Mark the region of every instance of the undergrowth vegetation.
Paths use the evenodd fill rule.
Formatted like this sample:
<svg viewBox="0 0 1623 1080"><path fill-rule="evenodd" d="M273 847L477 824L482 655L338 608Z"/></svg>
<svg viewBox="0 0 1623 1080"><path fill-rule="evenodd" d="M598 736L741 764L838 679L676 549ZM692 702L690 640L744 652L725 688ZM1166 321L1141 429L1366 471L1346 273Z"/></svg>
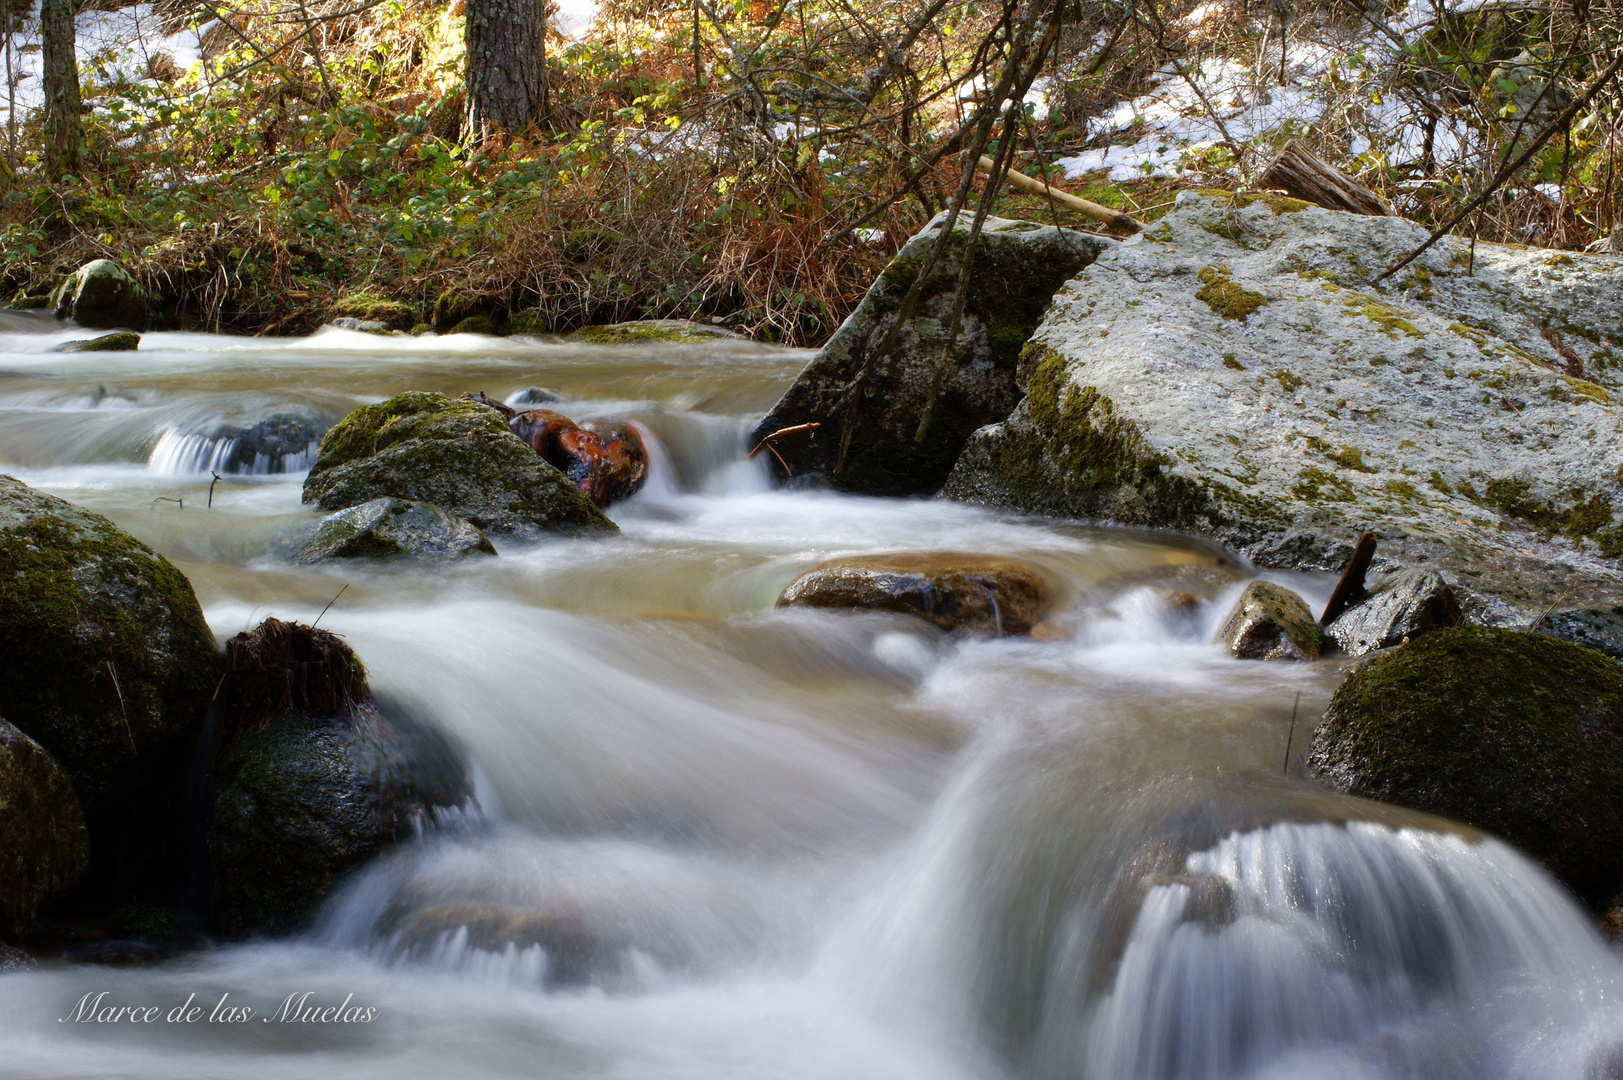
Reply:
<svg viewBox="0 0 1623 1080"><path fill-rule="evenodd" d="M483 143L466 136L461 0L164 1L148 12L169 30L200 25L203 61L182 72L167 54L81 64L87 161L77 175L49 176L41 166L39 114L23 112L0 171L0 288L36 305L57 279L90 257L118 258L143 280L168 325L267 333L307 332L347 293L361 291L411 304L427 318L442 295L496 316L537 307L553 329L639 317L696 317L771 340L816 344L839 324L901 241L949 202L961 180L970 114L1001 71L1028 0L607 1L584 37L546 37L544 110L530 129ZM1069 0L1051 5L1043 74L1014 130L1014 166L1146 221L1165 211L1178 186L1246 187L1282 142L1299 137L1418 221L1438 223L1481 192L1500 163L1541 136L1616 53L1621 15L1608 1L1476 5L1470 12L1337 0L1313 9L1249 0ZM1618 95L1607 86L1467 223L1480 238L1582 247L1617 223ZM1214 123L1221 137L1189 144L1175 168L1112 184L1101 175L1062 181L1053 164L1069 155L1142 136L1149 119L1111 126L1100 119L1169 84L1193 88L1191 111ZM1288 50L1318 44L1332 59L1309 77L1316 112L1253 132L1234 119L1278 84ZM1003 195L996 212L1097 228L1040 197ZM1213 64L1245 75L1231 97L1214 97Z"/></svg>

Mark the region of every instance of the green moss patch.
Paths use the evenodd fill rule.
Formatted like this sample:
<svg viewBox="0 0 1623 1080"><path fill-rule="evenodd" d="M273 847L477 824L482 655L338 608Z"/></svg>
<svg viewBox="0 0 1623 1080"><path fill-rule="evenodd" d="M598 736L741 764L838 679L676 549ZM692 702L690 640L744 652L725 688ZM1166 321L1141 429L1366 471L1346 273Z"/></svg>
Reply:
<svg viewBox="0 0 1623 1080"><path fill-rule="evenodd" d="M1196 297L1225 319L1243 321L1270 301L1265 295L1247 290L1233 281L1226 272L1215 266L1207 266L1197 273L1197 279L1204 286L1196 292Z"/></svg>

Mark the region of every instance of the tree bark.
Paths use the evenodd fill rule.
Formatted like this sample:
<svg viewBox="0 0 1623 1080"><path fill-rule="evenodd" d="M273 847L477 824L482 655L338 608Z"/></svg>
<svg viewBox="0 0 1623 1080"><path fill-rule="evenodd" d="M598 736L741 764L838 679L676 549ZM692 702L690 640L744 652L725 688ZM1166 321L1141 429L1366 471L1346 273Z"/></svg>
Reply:
<svg viewBox="0 0 1623 1080"><path fill-rule="evenodd" d="M545 81L543 59L546 0L468 0L465 10L466 77L469 132L476 140L522 130L541 118Z"/></svg>
<svg viewBox="0 0 1623 1080"><path fill-rule="evenodd" d="M1289 195L1326 208L1371 216L1391 216L1391 210L1375 193L1316 156L1293 139L1283 148L1260 174L1260 186L1284 190Z"/></svg>
<svg viewBox="0 0 1623 1080"><path fill-rule="evenodd" d="M77 68L74 17L77 5L73 0L41 0L42 86L44 96L44 144L46 165L53 178L67 172L75 172L80 168L82 154L81 99Z"/></svg>

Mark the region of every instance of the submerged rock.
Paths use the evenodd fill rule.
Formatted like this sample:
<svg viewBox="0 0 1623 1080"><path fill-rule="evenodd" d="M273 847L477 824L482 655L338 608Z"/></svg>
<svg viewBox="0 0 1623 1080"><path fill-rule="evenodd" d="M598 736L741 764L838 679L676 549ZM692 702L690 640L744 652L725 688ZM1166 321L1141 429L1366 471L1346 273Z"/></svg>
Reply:
<svg viewBox="0 0 1623 1080"><path fill-rule="evenodd" d="M53 297L56 318L70 318L86 328L142 330L146 321L146 304L144 294L136 280L122 267L110 260L100 259L84 264L60 286Z"/></svg>
<svg viewBox="0 0 1623 1080"><path fill-rule="evenodd" d="M1242 659L1311 661L1318 659L1322 646L1322 633L1306 604L1297 594L1276 584L1258 579L1248 584L1226 618L1217 638L1231 653Z"/></svg>
<svg viewBox="0 0 1623 1080"><path fill-rule="evenodd" d="M366 685L364 669L347 645L329 632L271 619L228 643L228 678L222 689L222 744L212 775L212 796L206 820L209 920L216 929L229 934L289 929L304 919L345 872L431 821L434 807L458 807L472 796L465 769L448 743L432 732L400 725L381 714Z"/></svg>
<svg viewBox="0 0 1623 1080"><path fill-rule="evenodd" d="M1257 565L1338 570L1365 527L1380 534L1379 570L1424 565L1531 614L1568 591L1573 606L1615 604L1623 579L1586 555L1623 556L1623 489L1612 444L1623 390L1623 369L1607 359L1623 335L1623 262L1478 243L1473 268L1469 240L1445 239L1378 288L1367 282L1428 237L1414 222L1332 212L1283 198L1183 193L1177 209L1129 245L1100 240L1102 254L1062 287L1021 360L1026 397L1011 416L974 434L944 488L952 498L1067 516L1206 533L1242 549ZM1570 374L1546 332L1581 359L1582 378Z"/></svg>
<svg viewBox="0 0 1623 1080"><path fill-rule="evenodd" d="M1017 360L1058 287L1095 258L1108 241L1060 228L989 218L977 243L964 313L951 357L943 367L943 350L968 233L967 215L955 228L947 252L932 270L914 312L884 356L874 355L893 325L895 313L919 272L943 221L939 216L905 244L859 305L754 431L753 442L785 429L813 423L821 426L782 437L773 445L795 477L817 473L842 490L891 495L933 492L941 486L973 431L1008 416L1021 398Z"/></svg>
<svg viewBox="0 0 1623 1080"><path fill-rule="evenodd" d="M295 557L296 562L312 563L337 558L411 556L448 559L475 554L495 555L495 550L484 533L471 523L431 504L384 497L345 509L324 519Z"/></svg>
<svg viewBox="0 0 1623 1080"><path fill-rule="evenodd" d="M1439 629L1353 670L1337 690L1314 737L1307 765L1315 774L1348 793L1446 816L1503 836L1537 858L1589 902L1596 905L1623 889L1623 667L1601 654L1541 635L1484 628Z"/></svg>
<svg viewBox="0 0 1623 1080"><path fill-rule="evenodd" d="M439 394L412 392L353 411L327 433L303 487L303 500L333 511L384 497L431 503L485 530L526 537L552 532L616 531L616 526L572 483L509 430L500 413L475 401L453 400Z"/></svg>
<svg viewBox="0 0 1623 1080"><path fill-rule="evenodd" d="M1395 646L1428 631L1462 624L1464 618L1453 588L1434 570L1412 569L1392 576L1378 584L1368 597L1345 611L1324 631L1349 655L1358 656L1379 649Z"/></svg>
<svg viewBox="0 0 1623 1080"><path fill-rule="evenodd" d="M30 971L38 970L39 966L37 961L27 953L14 947L0 943L0 974L11 972Z"/></svg>
<svg viewBox="0 0 1623 1080"><path fill-rule="evenodd" d="M67 342L53 348L52 352L69 353L116 351L137 351L141 339L140 335L130 331L121 331L103 335L93 338Z"/></svg>
<svg viewBox="0 0 1623 1080"><path fill-rule="evenodd" d="M89 841L79 801L70 781L43 747L6 721L0 719L0 933L15 938L25 936L38 910L48 901L66 891L83 875L89 864Z"/></svg>
<svg viewBox="0 0 1623 1080"><path fill-rule="evenodd" d="M166 559L95 514L0 475L0 714L44 747L70 777L87 814L116 799L148 793L162 784L177 755L190 754L187 736L198 728L218 677L217 647L189 583Z"/></svg>
<svg viewBox="0 0 1623 1080"><path fill-rule="evenodd" d="M996 557L945 553L933 554L867 556L827 561L792 581L779 597L778 606L841 608L896 612L918 616L942 629L1008 635L1025 633L1041 620L1053 602L1053 587L1045 575L1028 564Z"/></svg>

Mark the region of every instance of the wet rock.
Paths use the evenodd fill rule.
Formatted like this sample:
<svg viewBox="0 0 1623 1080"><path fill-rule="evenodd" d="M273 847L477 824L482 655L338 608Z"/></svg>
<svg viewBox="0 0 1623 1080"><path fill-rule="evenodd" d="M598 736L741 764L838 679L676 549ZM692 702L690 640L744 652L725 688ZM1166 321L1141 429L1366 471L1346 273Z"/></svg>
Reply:
<svg viewBox="0 0 1623 1080"><path fill-rule="evenodd" d="M977 244L965 312L950 362L942 369L942 355L968 231L967 215L955 230L949 251L932 270L916 309L884 356L875 356L939 231L939 216L905 244L859 305L754 431L752 443L787 428L818 422L819 429L783 437L773 445L796 477L816 472L843 490L890 496L934 491L940 488L973 431L1007 417L1020 400L1019 356L1058 287L1095 258L1108 241L1068 230L990 218ZM849 420L849 446L841 448Z"/></svg>
<svg viewBox="0 0 1623 1080"><path fill-rule="evenodd" d="M615 531L616 526L572 483L509 430L500 412L473 401L454 401L440 394L413 392L351 412L327 433L304 485L303 500L333 511L384 497L431 503L485 530L526 538L546 533Z"/></svg>
<svg viewBox="0 0 1623 1080"><path fill-rule="evenodd" d="M430 322L436 333L446 334L468 319L476 317L494 318L500 308L499 298L459 289L450 289L442 292L436 299L431 312Z"/></svg>
<svg viewBox="0 0 1623 1080"><path fill-rule="evenodd" d="M32 971L38 970L39 966L38 962L26 952L0 942L0 974L11 972Z"/></svg>
<svg viewBox="0 0 1623 1080"><path fill-rule="evenodd" d="M1353 540L1367 528L1381 536L1377 572L1421 565L1507 602L1529 621L1569 589L1566 606L1611 606L1623 590L1614 562L1623 551L1623 482L1607 440L1588 433L1612 431L1623 392L1623 368L1609 364L1608 341L1623 340L1623 262L1478 243L1473 267L1469 240L1445 239L1375 290L1368 268L1393 264L1427 237L1426 228L1408 220L1333 212L1275 196L1182 193L1177 208L1130 245L1101 241L1103 253L1059 290L1022 360L1023 402L1009 417L974 434L943 490L951 498L1062 516L1201 532L1241 550L1258 566L1340 570ZM1585 377L1573 377L1545 331L1579 357Z"/></svg>
<svg viewBox="0 0 1623 1080"><path fill-rule="evenodd" d="M252 473L289 471L286 466L290 459L299 459L300 466L313 457L312 452L334 421L326 414L310 412L288 412L275 414L231 435L237 440L232 460L242 468L232 470Z"/></svg>
<svg viewBox="0 0 1623 1080"><path fill-rule="evenodd" d="M343 874L431 821L435 807L458 807L472 796L464 765L441 736L384 716L366 686L364 668L335 634L270 619L228 644L228 678L222 690L222 744L211 778L212 797L206 817L209 922L218 932L237 934L288 929L303 921Z"/></svg>
<svg viewBox="0 0 1623 1080"><path fill-rule="evenodd" d="M686 343L710 341L741 340L741 335L721 327L677 319L656 319L583 327L569 335L570 340L595 343L615 344L638 342L665 342Z"/></svg>
<svg viewBox="0 0 1623 1080"><path fill-rule="evenodd" d="M1377 585L1367 598L1345 611L1325 631L1348 655L1359 656L1378 649L1393 647L1431 630L1462 624L1464 620L1459 602L1452 587L1435 570L1413 569L1390 576Z"/></svg>
<svg viewBox="0 0 1623 1080"><path fill-rule="evenodd" d="M84 264L60 286L53 297L56 317L60 319L71 318L81 326L96 329L143 329L146 321L146 301L140 286L124 268L109 260L101 259Z"/></svg>
<svg viewBox="0 0 1623 1080"><path fill-rule="evenodd" d="M984 556L945 553L870 556L827 561L792 581L779 597L778 606L857 609L898 612L918 616L943 629L1008 635L1025 633L1041 620L1053 602L1051 582L1036 568L1013 560Z"/></svg>
<svg viewBox="0 0 1623 1080"><path fill-rule="evenodd" d="M589 421L579 424L552 410L534 409L513 417L509 423L510 430L551 464L560 470L595 504L602 507L636 493L646 479L647 459L642 438L635 426L625 421Z"/></svg>
<svg viewBox="0 0 1623 1080"><path fill-rule="evenodd" d="M169 562L100 516L6 477L0 478L0 714L44 747L69 776L87 814L112 801L163 787L168 768L191 751L188 735L197 729L219 676L216 645L189 583Z"/></svg>
<svg viewBox="0 0 1623 1080"><path fill-rule="evenodd" d="M1217 640L1236 656L1243 659L1312 661L1318 659L1322 645L1322 633L1304 601L1296 593L1268 581L1254 580L1245 589L1225 620Z"/></svg>
<svg viewBox="0 0 1623 1080"><path fill-rule="evenodd" d="M13 938L25 936L38 909L74 885L89 866L89 841L79 801L70 781L43 747L6 721L0 719L0 931Z"/></svg>
<svg viewBox="0 0 1623 1080"><path fill-rule="evenodd" d="M517 411L503 402L489 397L482 391L476 392L466 392L459 396L458 400L475 402L494 410L510 423L517 414Z"/></svg>
<svg viewBox="0 0 1623 1080"><path fill-rule="evenodd" d="M543 387L527 387L512 395L512 405L518 412L551 405L564 401L565 397L559 392Z"/></svg>
<svg viewBox="0 0 1623 1080"><path fill-rule="evenodd" d="M1541 861L1586 900L1595 905L1623 890L1623 668L1604 655L1541 635L1487 628L1460 627L1436 630L1354 669L1335 693L1314 738L1307 766L1321 778L1348 793L1454 818L1507 839Z"/></svg>
<svg viewBox="0 0 1623 1080"><path fill-rule="evenodd" d="M311 563L333 559L362 557L381 558L407 555L422 558L453 559L476 554L495 555L495 550L484 533L471 523L431 504L384 497L342 510L321 521L315 533L293 558L296 562Z"/></svg>
<svg viewBox="0 0 1623 1080"><path fill-rule="evenodd" d="M418 323L416 306L363 291L342 296L329 310L329 322L351 329L409 331Z"/></svg>
<svg viewBox="0 0 1623 1080"><path fill-rule="evenodd" d="M1623 659L1623 607L1578 609L1549 612L1533 628L1538 632L1601 652L1616 659Z"/></svg>
<svg viewBox="0 0 1623 1080"><path fill-rule="evenodd" d="M67 342L53 348L52 352L69 353L116 351L135 351L138 347L141 339L139 334L126 331L121 331L98 336L94 338Z"/></svg>

